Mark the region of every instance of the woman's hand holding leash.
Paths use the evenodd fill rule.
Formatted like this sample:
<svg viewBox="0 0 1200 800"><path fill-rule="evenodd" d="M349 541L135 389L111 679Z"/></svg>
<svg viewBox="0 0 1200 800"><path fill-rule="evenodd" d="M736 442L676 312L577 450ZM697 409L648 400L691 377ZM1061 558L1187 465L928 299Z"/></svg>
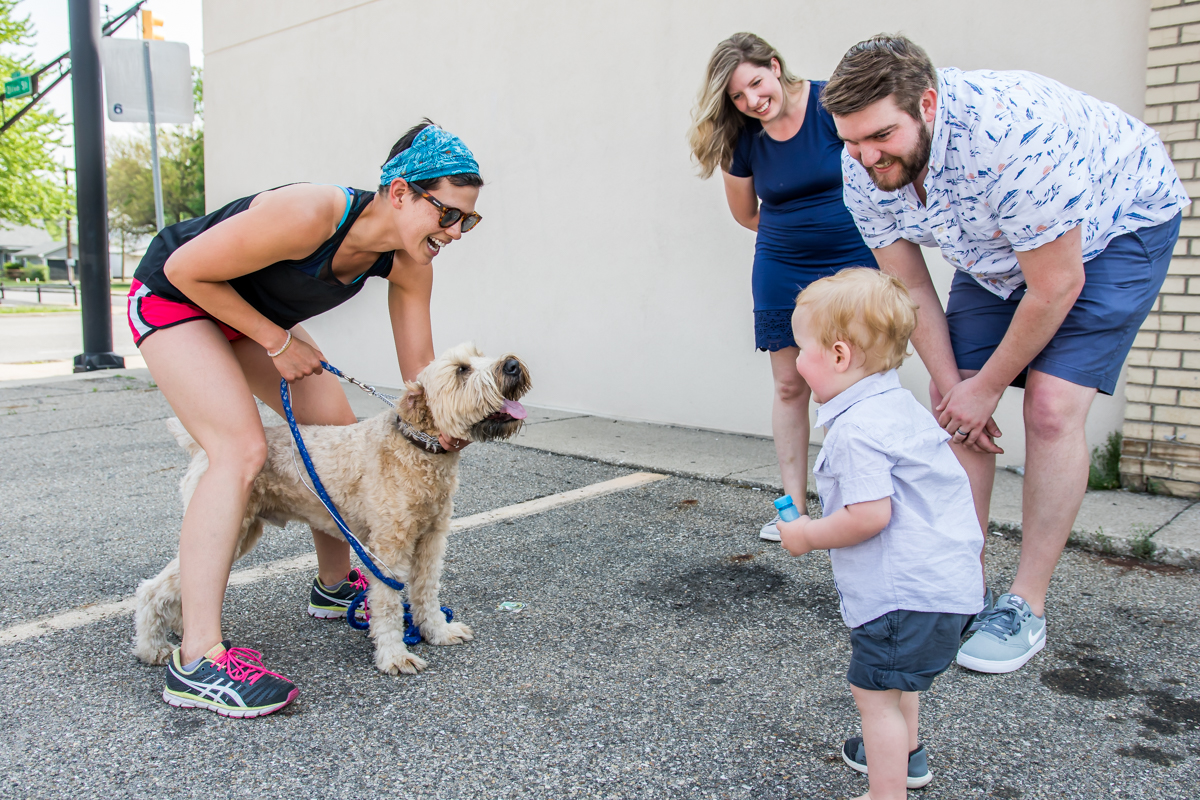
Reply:
<svg viewBox="0 0 1200 800"><path fill-rule="evenodd" d="M325 358L320 351L299 338L294 336L288 331L286 340L274 350L267 349L267 355L272 358L274 365L281 376L290 383L300 380L305 377L322 373L321 361Z"/></svg>

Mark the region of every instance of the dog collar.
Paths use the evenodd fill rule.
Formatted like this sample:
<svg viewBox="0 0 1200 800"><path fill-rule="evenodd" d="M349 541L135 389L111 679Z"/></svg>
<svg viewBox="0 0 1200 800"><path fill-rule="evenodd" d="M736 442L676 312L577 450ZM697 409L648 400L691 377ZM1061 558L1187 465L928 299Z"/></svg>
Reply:
<svg viewBox="0 0 1200 800"><path fill-rule="evenodd" d="M441 445L438 436L429 434L419 430L408 423L397 414L397 427L402 436L415 445L433 454L443 454L451 452Z"/></svg>

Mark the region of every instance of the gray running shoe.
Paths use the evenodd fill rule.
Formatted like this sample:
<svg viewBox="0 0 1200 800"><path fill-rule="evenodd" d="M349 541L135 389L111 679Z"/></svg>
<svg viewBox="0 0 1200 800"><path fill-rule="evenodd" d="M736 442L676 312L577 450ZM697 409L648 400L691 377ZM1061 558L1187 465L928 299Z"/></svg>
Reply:
<svg viewBox="0 0 1200 800"><path fill-rule="evenodd" d="M995 606L986 616L981 626L961 647L957 656L957 664L973 671L998 674L1016 671L1044 648L1046 640L1046 625L1044 617L1036 617L1027 603L1019 595L1005 594L997 598Z"/></svg>
<svg viewBox="0 0 1200 800"><path fill-rule="evenodd" d="M167 665L163 699L172 706L184 708L201 708L213 711L222 716L248 718L269 714L291 703L298 694L297 688L287 678L264 668L259 651L230 647L228 641L224 641L209 650L194 669L189 672L180 664L180 649L175 649Z"/></svg>
<svg viewBox="0 0 1200 800"><path fill-rule="evenodd" d="M927 765L927 754L924 746L920 745L916 750L910 752L909 757L907 781L907 788L911 789L922 788L931 782L932 776ZM864 774L868 773L865 747L862 737L854 737L845 741L841 754L845 763L853 769Z"/></svg>
<svg viewBox="0 0 1200 800"><path fill-rule="evenodd" d="M366 576L358 568L352 568L344 580L333 588L325 587L320 581L318 577L314 577L311 586L308 613L312 617L320 619L344 619L348 609L355 597L368 586ZM355 615L360 621L366 617L361 605Z"/></svg>
<svg viewBox="0 0 1200 800"><path fill-rule="evenodd" d="M760 530L759 537L763 540L777 542L782 541L777 526L781 520L777 514L773 519L764 525Z"/></svg>

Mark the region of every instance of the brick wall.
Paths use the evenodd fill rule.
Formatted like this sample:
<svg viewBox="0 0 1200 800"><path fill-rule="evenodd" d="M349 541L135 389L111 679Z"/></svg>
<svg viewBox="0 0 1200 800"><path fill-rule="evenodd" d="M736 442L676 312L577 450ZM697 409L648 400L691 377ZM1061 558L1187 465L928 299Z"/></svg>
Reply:
<svg viewBox="0 0 1200 800"><path fill-rule="evenodd" d="M1133 488L1186 496L1200 496L1200 201L1200 134L1196 128L1200 119L1200 3L1177 0L1151 0L1145 121L1155 128L1169 149L1178 171L1194 201L1185 214L1169 273L1156 304L1136 338L1128 362L1126 394L1127 403L1121 464L1122 484Z"/></svg>

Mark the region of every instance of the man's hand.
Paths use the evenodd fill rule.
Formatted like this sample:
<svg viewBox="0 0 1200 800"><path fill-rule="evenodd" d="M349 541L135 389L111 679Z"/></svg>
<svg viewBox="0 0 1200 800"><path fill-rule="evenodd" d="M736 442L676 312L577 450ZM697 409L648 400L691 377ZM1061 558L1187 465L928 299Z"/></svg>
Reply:
<svg viewBox="0 0 1200 800"><path fill-rule="evenodd" d="M808 515L802 515L798 519L788 522L780 521L777 525L781 539L781 544L791 555L796 556L804 555L814 549L805 534L805 530L812 521Z"/></svg>
<svg viewBox="0 0 1200 800"><path fill-rule="evenodd" d="M985 384L978 374L965 379L951 387L935 406L939 425L951 435L954 442L964 444L969 448L978 452L1000 454L1004 452L993 440L1002 434L992 418L1004 389L998 392Z"/></svg>

